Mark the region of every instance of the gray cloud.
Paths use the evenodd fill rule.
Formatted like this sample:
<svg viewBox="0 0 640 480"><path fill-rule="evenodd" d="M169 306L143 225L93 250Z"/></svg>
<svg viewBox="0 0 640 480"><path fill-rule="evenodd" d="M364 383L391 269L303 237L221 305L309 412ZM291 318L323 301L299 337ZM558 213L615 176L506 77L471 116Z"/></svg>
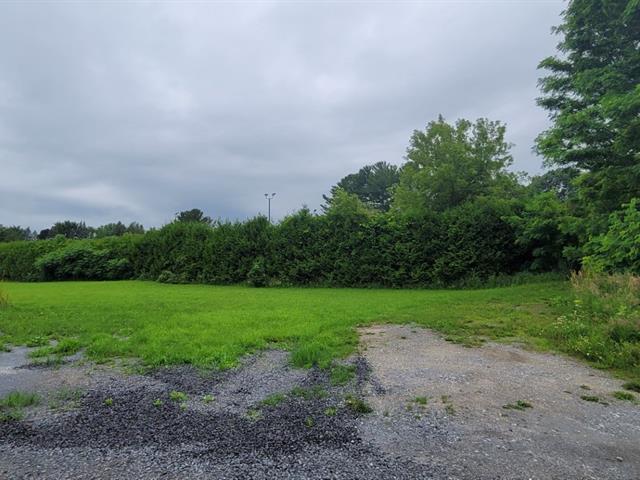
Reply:
<svg viewBox="0 0 640 480"><path fill-rule="evenodd" d="M442 2L412 3L177 3L1 3L0 8L0 223L29 225L40 229L60 219L82 219L94 225L116 220L139 221L147 226L160 225L181 209L200 207L213 217L244 218L266 210L262 192L278 192L273 208L278 217L307 204L314 209L333 182L366 164L382 160L401 164L410 134L441 113L448 119L487 117L508 122L508 139L514 143L515 169L538 172L541 162L531 151L535 136L547 125L546 114L535 105L538 60L553 53L556 41L549 28L558 23L563 1Z"/></svg>

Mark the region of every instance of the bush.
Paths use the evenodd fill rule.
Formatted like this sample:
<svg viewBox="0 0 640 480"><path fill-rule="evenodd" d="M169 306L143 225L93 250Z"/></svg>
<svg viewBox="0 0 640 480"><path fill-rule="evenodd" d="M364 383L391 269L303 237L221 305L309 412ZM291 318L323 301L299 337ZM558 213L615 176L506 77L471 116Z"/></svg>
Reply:
<svg viewBox="0 0 640 480"><path fill-rule="evenodd" d="M627 272L640 276L640 206L639 199L633 199L623 210L613 213L609 219L609 227L607 232L590 240L584 249L590 253L583 260L584 266L594 271L611 272Z"/></svg>
<svg viewBox="0 0 640 480"><path fill-rule="evenodd" d="M269 276L268 276L264 257L257 257L254 262L252 266L248 273L247 278L249 285L256 287L264 287L269 285Z"/></svg>
<svg viewBox="0 0 640 480"><path fill-rule="evenodd" d="M531 253L522 246L517 246L514 228L507 220L516 208L512 202L481 198L440 213L429 213L416 217L371 212L356 198L338 195L325 215L315 215L305 208L274 226L261 216L242 222L218 222L214 225L196 222L175 222L144 234L86 240L71 240L60 238L49 240L0 244L0 279L19 280L101 280L138 278L170 283L197 283L234 284L246 282L257 287L275 284L362 287L415 287L465 285L478 285L522 271L530 263Z"/></svg>
<svg viewBox="0 0 640 480"><path fill-rule="evenodd" d="M584 271L572 276L573 302L567 313L559 318L547 331L548 335L559 343L565 350L593 361L602 367L626 369L640 373L640 278L626 274L609 275Z"/></svg>
<svg viewBox="0 0 640 480"><path fill-rule="evenodd" d="M105 244L97 241L71 241L60 248L37 258L34 263L35 268L40 271L40 277L44 280L110 280L131 278L134 274L129 259L117 256L123 252L118 252L114 245Z"/></svg>
<svg viewBox="0 0 640 480"><path fill-rule="evenodd" d="M25 241L4 243L0 243L0 280L25 281L35 281L42 280L41 272L35 265L36 259L66 245L67 241L64 237L57 237L53 239L37 241Z"/></svg>

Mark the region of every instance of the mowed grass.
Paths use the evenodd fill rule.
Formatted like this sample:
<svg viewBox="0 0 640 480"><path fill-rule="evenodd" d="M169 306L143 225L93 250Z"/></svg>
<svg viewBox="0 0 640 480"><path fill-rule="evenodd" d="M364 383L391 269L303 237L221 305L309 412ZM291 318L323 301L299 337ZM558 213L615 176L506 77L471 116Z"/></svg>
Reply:
<svg viewBox="0 0 640 480"><path fill-rule="evenodd" d="M293 363L299 366L329 365L332 360L352 353L358 345L356 326L378 323L413 323L436 329L456 341L475 343L484 338L525 341L539 347L549 346L541 331L557 318L552 306L553 300L567 294L568 285L564 282L550 282L482 290L400 290L376 289L282 288L260 289L238 286L172 285L138 281L112 282L3 283L2 287L8 295L11 305L0 310L0 343L27 344L36 340L53 339L84 349L89 358L100 361L116 357L137 357L150 366L186 363L204 367L227 368L234 366L241 355L272 346L291 350Z"/></svg>

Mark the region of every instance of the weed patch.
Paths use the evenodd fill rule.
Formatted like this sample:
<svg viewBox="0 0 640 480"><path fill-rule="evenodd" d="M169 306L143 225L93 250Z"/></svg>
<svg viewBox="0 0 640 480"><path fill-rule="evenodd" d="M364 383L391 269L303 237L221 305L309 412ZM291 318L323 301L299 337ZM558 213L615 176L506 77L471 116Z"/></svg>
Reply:
<svg viewBox="0 0 640 480"><path fill-rule="evenodd" d="M293 388L291 391L291 395L295 397L301 398L307 401L317 399L321 399L327 397L327 393L320 385L316 385L308 388L298 386Z"/></svg>
<svg viewBox="0 0 640 480"><path fill-rule="evenodd" d="M441 395L441 400L445 407L445 412L450 415L454 415L456 412L455 408L453 404L449 395Z"/></svg>
<svg viewBox="0 0 640 480"><path fill-rule="evenodd" d="M413 402L421 406L426 406L428 402L428 398L425 396L418 396L413 399Z"/></svg>
<svg viewBox="0 0 640 480"><path fill-rule="evenodd" d="M337 413L337 407L329 407L325 409L324 414L329 417L335 416Z"/></svg>
<svg viewBox="0 0 640 480"><path fill-rule="evenodd" d="M27 392L15 391L8 394L4 397L0 399L0 421L18 421L24 419L24 408L37 405L40 403L40 398L37 394Z"/></svg>
<svg viewBox="0 0 640 480"><path fill-rule="evenodd" d="M627 401L635 401L635 397L632 393L624 391L616 391L614 392L613 392L612 396L617 399Z"/></svg>
<svg viewBox="0 0 640 480"><path fill-rule="evenodd" d="M184 402L186 401L188 397L186 393L179 391L174 390L169 393L169 397L171 401L181 403L179 402Z"/></svg>
<svg viewBox="0 0 640 480"><path fill-rule="evenodd" d="M39 358L53 356L63 357L72 355L78 352L81 348L81 344L79 340L74 338L64 338L55 345L45 345L29 353L29 357L34 358Z"/></svg>
<svg viewBox="0 0 640 480"><path fill-rule="evenodd" d="M600 402L600 398L598 396L592 395L582 395L580 398L585 401L590 402L598 403Z"/></svg>
<svg viewBox="0 0 640 480"><path fill-rule="evenodd" d="M47 336L38 335L30 338L25 342L25 345L30 348L37 347L45 346L49 344L50 340Z"/></svg>
<svg viewBox="0 0 640 480"><path fill-rule="evenodd" d="M249 420L253 421L257 421L263 418L263 415L261 411L257 409L249 409L246 414L246 416Z"/></svg>
<svg viewBox="0 0 640 480"><path fill-rule="evenodd" d="M636 381L630 381L632 382L627 382L622 385L624 389L638 393L640 393L640 382Z"/></svg>
<svg viewBox="0 0 640 480"><path fill-rule="evenodd" d="M519 400L515 402L515 403L503 405L503 409L523 411L530 408L534 408L532 404L526 401L522 400Z"/></svg>
<svg viewBox="0 0 640 480"><path fill-rule="evenodd" d="M261 401L261 405L268 406L276 406L281 403L286 399L285 395L281 393L275 393L270 395Z"/></svg>
<svg viewBox="0 0 640 480"><path fill-rule="evenodd" d="M52 394L48 406L53 410L61 410L65 411L77 408L84 393L82 390L75 388L61 388Z"/></svg>
<svg viewBox="0 0 640 480"><path fill-rule="evenodd" d="M374 410L363 400L353 395L347 395L345 398L345 402L346 406L354 412L360 414L367 414L372 412Z"/></svg>
<svg viewBox="0 0 640 480"><path fill-rule="evenodd" d="M341 386L346 384L354 378L355 374L355 366L334 365L331 370L330 377L331 385L337 386Z"/></svg>

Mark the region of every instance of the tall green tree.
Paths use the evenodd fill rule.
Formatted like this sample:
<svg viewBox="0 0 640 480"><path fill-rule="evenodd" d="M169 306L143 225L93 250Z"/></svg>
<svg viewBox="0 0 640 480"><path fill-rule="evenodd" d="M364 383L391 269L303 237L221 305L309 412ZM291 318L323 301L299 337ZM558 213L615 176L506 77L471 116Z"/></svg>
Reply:
<svg viewBox="0 0 640 480"><path fill-rule="evenodd" d="M482 118L473 123L467 120L462 119L453 124L447 123L441 115L438 120L430 122L424 131L414 131L407 150L406 163L403 167L400 176L400 181L394 192L394 208L401 212L412 214L421 214L427 211L443 211L462 204L479 196L494 195L503 195L516 189L518 184L516 175L505 170L513 161L510 151L511 145L505 139L506 128L502 123Z"/></svg>
<svg viewBox="0 0 640 480"><path fill-rule="evenodd" d="M551 114L552 126L537 138L537 148L549 166L576 167L584 173L575 181L580 197L593 214L606 215L634 197L640 197L640 4L637 0L571 0L563 14L563 23L554 30L563 37L558 45L559 54L545 59L538 65L549 73L539 81L542 95L537 102Z"/></svg>
<svg viewBox="0 0 640 480"><path fill-rule="evenodd" d="M128 227L120 221L114 223L109 223L96 228L95 231L95 237L100 238L112 236L121 236L127 233L138 234L144 233L144 227L140 223L134 222L130 223Z"/></svg>
<svg viewBox="0 0 640 480"><path fill-rule="evenodd" d="M0 223L0 242L7 242L25 240L30 240L34 238L35 232L32 232L29 227L25 228L18 226L4 226Z"/></svg>
<svg viewBox="0 0 640 480"><path fill-rule="evenodd" d="M330 196L323 195L324 200L326 201L325 210L330 206L334 199L338 190L341 189L347 193L356 195L364 204L370 208L380 211L388 211L391 205L392 193L392 188L399 182L399 170L397 166L384 162L378 162L374 164L365 166L356 173L348 175L341 179L336 185L331 188Z"/></svg>
<svg viewBox="0 0 640 480"><path fill-rule="evenodd" d="M209 216L205 216L204 212L200 209L194 208L194 209L182 211L176 214L176 222L193 222L202 223L210 225L214 222Z"/></svg>
<svg viewBox="0 0 640 480"><path fill-rule="evenodd" d="M94 232L92 228L87 226L84 221L78 222L67 220L62 222L57 222L49 229L44 229L39 233L38 238L41 239L53 238L60 235L70 239L83 239L92 237Z"/></svg>

